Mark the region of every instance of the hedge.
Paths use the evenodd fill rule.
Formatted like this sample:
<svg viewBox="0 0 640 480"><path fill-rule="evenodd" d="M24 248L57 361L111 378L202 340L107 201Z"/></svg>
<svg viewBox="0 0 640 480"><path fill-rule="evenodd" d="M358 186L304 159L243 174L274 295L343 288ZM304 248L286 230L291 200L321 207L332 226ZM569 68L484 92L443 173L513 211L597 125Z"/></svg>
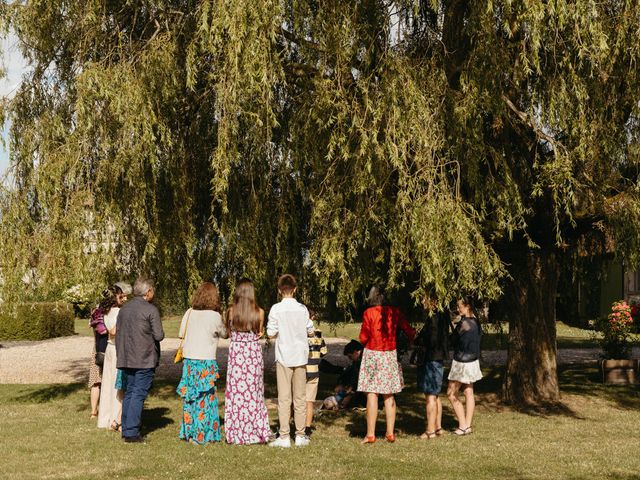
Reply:
<svg viewBox="0 0 640 480"><path fill-rule="evenodd" d="M25 304L20 304L11 309L8 308L0 312L0 340L41 340L74 334L74 315L72 307L68 303L58 302L36 302Z"/></svg>

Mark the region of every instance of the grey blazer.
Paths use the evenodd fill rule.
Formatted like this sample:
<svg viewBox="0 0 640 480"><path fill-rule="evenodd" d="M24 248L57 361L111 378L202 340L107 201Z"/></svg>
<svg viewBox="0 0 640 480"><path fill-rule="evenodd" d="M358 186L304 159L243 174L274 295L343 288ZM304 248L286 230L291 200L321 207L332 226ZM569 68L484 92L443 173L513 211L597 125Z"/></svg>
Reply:
<svg viewBox="0 0 640 480"><path fill-rule="evenodd" d="M158 308L141 297L135 297L129 302L122 306L118 314L116 336L117 368L154 368L159 365L160 355L160 342L165 337Z"/></svg>

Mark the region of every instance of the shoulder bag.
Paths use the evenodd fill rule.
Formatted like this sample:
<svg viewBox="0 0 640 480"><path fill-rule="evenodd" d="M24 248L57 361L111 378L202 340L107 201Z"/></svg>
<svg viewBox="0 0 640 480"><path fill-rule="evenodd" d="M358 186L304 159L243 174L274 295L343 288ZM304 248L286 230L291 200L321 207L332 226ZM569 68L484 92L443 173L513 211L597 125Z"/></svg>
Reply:
<svg viewBox="0 0 640 480"><path fill-rule="evenodd" d="M182 362L184 358L183 353L183 344L184 340L186 337L190 316L192 309L189 309L187 316L184 333L183 336L180 341L180 344L176 352L174 359L174 363L178 363Z"/></svg>

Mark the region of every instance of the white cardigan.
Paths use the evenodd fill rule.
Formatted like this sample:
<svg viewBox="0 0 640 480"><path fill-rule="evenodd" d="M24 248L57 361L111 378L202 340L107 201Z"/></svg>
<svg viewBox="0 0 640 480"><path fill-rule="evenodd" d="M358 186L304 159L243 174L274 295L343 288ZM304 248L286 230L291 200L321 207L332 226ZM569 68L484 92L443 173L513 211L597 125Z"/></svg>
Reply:
<svg viewBox="0 0 640 480"><path fill-rule="evenodd" d="M183 356L188 359L203 360L215 360L219 337L226 337L226 330L220 314L212 310L198 310L190 309L184 314L179 331L179 337L184 338L183 345ZM185 334L185 325L187 329Z"/></svg>

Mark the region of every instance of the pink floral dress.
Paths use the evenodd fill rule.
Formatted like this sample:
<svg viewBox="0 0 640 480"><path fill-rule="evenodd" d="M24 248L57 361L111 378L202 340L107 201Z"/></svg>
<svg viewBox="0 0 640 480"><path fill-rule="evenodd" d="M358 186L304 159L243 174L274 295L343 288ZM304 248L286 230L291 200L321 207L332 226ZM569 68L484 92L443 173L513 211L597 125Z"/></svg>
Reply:
<svg viewBox="0 0 640 480"><path fill-rule="evenodd" d="M262 352L257 334L250 332L242 332L232 331L229 352L225 398L225 430L226 442L234 444L247 444L264 443L268 440L270 433L268 414L264 398L264 365Z"/></svg>

